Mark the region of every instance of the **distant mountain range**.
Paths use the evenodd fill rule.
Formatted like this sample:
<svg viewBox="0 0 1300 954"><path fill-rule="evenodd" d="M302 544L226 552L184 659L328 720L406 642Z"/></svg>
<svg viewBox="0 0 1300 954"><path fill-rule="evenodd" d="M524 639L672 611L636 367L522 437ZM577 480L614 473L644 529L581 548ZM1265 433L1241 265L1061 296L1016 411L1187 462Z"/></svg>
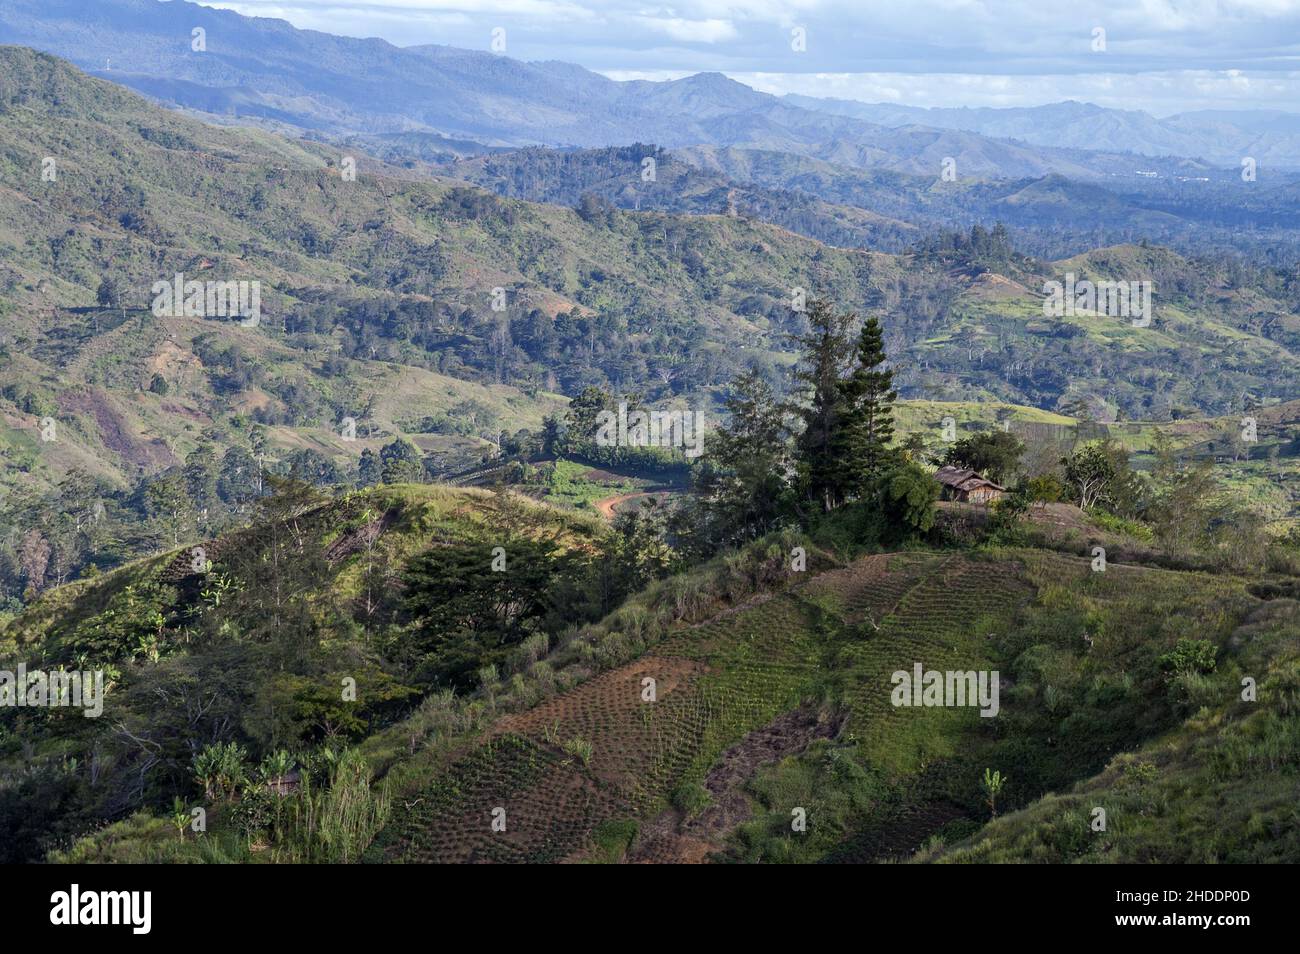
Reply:
<svg viewBox="0 0 1300 954"><path fill-rule="evenodd" d="M846 166L939 176L944 158L952 158L961 177L1018 178L1058 174L1077 179L1133 179L1141 174L1209 176L1222 175L1193 157L1212 155L1219 164L1236 168L1243 153L1280 166L1294 130L1274 114L1237 121L1210 116L1180 124L1072 103L1027 110L919 111L924 119L863 104L774 97L713 72L669 82L617 82L574 65L556 62L525 63L490 53L439 46L396 47L382 40L340 37L176 0L0 0L0 41L45 50L169 104L236 121L295 127L328 139L354 135L379 136L418 155L463 156L489 148L537 145L590 148L650 141L667 147L716 146L786 152ZM1248 129L1254 129L1254 152L1242 153ZM191 49L195 29L204 30L202 51Z"/></svg>
<svg viewBox="0 0 1300 954"><path fill-rule="evenodd" d="M1110 109L1074 101L1022 108L928 108L792 95L781 97L787 104L893 128L920 126L971 132L994 138L1015 140L1033 145L1166 156L1196 157L1221 166L1239 166L1245 157L1282 169L1300 169L1300 114L1275 111L1195 111L1159 119L1143 111Z"/></svg>
<svg viewBox="0 0 1300 954"><path fill-rule="evenodd" d="M1166 179L1102 183L1051 175L1036 178L935 182L934 177L884 170L852 169L809 157L774 151L708 146L666 150L641 144L592 150L561 150L532 147L432 163L428 171L486 188L504 196L573 207L590 193L626 210L654 210L684 214L736 214L764 220L831 245L898 252L911 248L922 236L946 229L1003 223L1015 230L1016 247L1044 258L1068 257L1098 246L1146 240L1195 254L1234 249L1258 261L1290 262L1300 257L1300 189L1295 185ZM400 162L404 151L371 141L372 150L389 161ZM652 155L657 163L654 182L641 181L642 162Z"/></svg>

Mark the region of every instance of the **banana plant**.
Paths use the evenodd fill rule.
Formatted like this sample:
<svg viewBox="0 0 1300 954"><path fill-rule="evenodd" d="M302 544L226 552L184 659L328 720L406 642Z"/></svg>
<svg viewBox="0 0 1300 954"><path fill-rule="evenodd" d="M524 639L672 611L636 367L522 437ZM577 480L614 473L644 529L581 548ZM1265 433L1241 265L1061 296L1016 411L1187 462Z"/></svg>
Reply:
<svg viewBox="0 0 1300 954"><path fill-rule="evenodd" d="M180 796L174 796L170 818L171 823L176 829L178 833L178 837L183 841L185 827L189 824L191 816Z"/></svg>
<svg viewBox="0 0 1300 954"><path fill-rule="evenodd" d="M996 801L1002 789L1009 780L999 771L993 771L986 767L983 782L983 786L987 796L987 804L989 805L992 817L997 817Z"/></svg>

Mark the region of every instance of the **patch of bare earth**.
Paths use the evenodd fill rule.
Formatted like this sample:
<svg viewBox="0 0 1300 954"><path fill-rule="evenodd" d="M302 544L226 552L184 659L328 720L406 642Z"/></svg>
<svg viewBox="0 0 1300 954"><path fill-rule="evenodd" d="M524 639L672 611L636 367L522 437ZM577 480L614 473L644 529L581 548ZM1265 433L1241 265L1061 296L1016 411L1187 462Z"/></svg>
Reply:
<svg viewBox="0 0 1300 954"><path fill-rule="evenodd" d="M614 519L616 507L629 500L644 495L640 492L632 492L613 496L595 501L594 506L603 517L608 520Z"/></svg>
<svg viewBox="0 0 1300 954"><path fill-rule="evenodd" d="M155 373L163 375L167 380L174 382L188 373L196 373L202 370L202 363L194 354L179 346L175 341L165 340L158 347L154 354L148 360L147 369L149 376Z"/></svg>
<svg viewBox="0 0 1300 954"><path fill-rule="evenodd" d="M326 548L325 557L332 567L347 558L373 545L397 517L397 510L389 509L373 520L347 533L341 535Z"/></svg>
<svg viewBox="0 0 1300 954"><path fill-rule="evenodd" d="M724 753L706 775L703 786L709 795L709 803L701 812L687 819L677 808L667 810L645 825L627 860L634 863L702 863L721 848L726 835L752 816L752 806L743 788L760 768L801 752L814 740L835 737L842 724L842 719L828 718L814 709L800 708L783 714L767 725L751 732Z"/></svg>
<svg viewBox="0 0 1300 954"><path fill-rule="evenodd" d="M164 412L188 419L195 422L204 423L211 423L211 417L194 408L184 407L172 402L163 401L159 405Z"/></svg>
<svg viewBox="0 0 1300 954"><path fill-rule="evenodd" d="M85 390L65 392L58 396L61 409L70 414L92 418L104 447L120 457L126 463L143 468L147 471L170 466L178 462L162 439L142 440L132 434L124 418L113 406L107 396L97 389L89 388Z"/></svg>

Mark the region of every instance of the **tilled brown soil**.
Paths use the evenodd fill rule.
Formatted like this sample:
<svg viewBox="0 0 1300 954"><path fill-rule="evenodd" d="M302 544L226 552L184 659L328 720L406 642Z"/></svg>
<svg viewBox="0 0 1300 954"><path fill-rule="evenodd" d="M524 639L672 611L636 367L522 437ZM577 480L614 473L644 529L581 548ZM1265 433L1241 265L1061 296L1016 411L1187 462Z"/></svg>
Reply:
<svg viewBox="0 0 1300 954"><path fill-rule="evenodd" d="M628 859L635 863L696 863L708 860L710 854L720 849L727 834L752 816L752 808L743 788L760 768L801 752L815 739L835 737L842 723L841 719L824 718L815 709L801 708L783 714L767 725L750 733L724 753L706 775L703 785L710 795L709 804L698 814L688 819L675 809L666 810L645 826Z"/></svg>

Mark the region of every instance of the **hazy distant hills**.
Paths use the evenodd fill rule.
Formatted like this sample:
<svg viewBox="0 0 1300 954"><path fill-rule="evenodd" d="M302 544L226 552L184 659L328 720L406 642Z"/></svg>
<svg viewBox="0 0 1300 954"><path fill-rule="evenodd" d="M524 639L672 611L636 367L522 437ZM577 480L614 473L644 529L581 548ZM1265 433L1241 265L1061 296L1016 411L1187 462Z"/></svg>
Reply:
<svg viewBox="0 0 1300 954"><path fill-rule="evenodd" d="M1065 262L1034 264L995 239L937 243L917 229L918 250L902 256L824 245L786 229L911 231L899 220L803 196L804 205L662 154L658 181L641 183L639 149L576 154L541 149L461 163L455 172L498 191L545 198L557 204L530 204L361 159L355 182L342 177L335 146L196 122L43 54L8 46L0 52L0 447L36 468L81 466L119 480L187 454L207 431L219 442L231 417L255 414L272 427L272 444L339 453L332 423L363 408L385 436L472 399L514 427L538 425L547 407L593 383L662 399L707 395L752 362L776 376L790 358L790 290L802 286L885 321L901 393L953 400L997 400L1052 409L1083 399L1104 413L1153 418L1179 412L1222 413L1247 393L1264 400L1291 397L1300 338L1295 287L1284 274L1225 258L1191 260L1150 245L1098 249ZM1150 329L1098 316L1044 321L1041 283L1065 273L1152 281L1158 292ZM216 319L157 317L148 310L153 282L178 274L261 283L262 321L255 329ZM778 158L718 152L714 162L757 179L767 168L833 195L871 187L887 195L889 174L851 175L808 159L784 170ZM52 465L31 436L40 415L63 409L71 422ZM640 213L569 202L568 187L645 200ZM120 288L108 308L98 304L105 278ZM490 306L497 287L509 296L504 314ZM46 157L57 160L57 180L40 176ZM654 199L656 190L684 196L680 205Z"/></svg>
<svg viewBox="0 0 1300 954"><path fill-rule="evenodd" d="M887 170L857 169L780 151L704 146L665 150L646 144L589 150L522 149L435 163L430 171L478 185L508 197L575 207L587 192L624 209L696 214L732 213L760 219L833 245L897 252L909 249L923 235L944 229L1003 223L1016 229L1016 247L1042 257L1060 259L1098 246L1149 240L1195 254L1234 248L1258 261L1289 262L1300 256L1300 204L1296 186L1245 185L1232 175L1216 181L1165 179L1103 184L1055 175L1017 179L936 181L934 177ZM363 143L389 161L401 161L405 150L371 139ZM653 154L657 162L655 181L642 181L642 161Z"/></svg>
<svg viewBox="0 0 1300 954"><path fill-rule="evenodd" d="M1221 166L1239 166L1244 157L1253 157L1259 164L1288 169L1300 169L1300 114L1275 111L1197 111L1159 119L1143 111L1110 109L1074 101L1024 108L928 108L792 95L783 96L783 102L833 115L849 117L889 127L924 126L972 132L995 138L1018 140L1032 145L1134 153L1149 156L1197 157Z"/></svg>
<svg viewBox="0 0 1300 954"><path fill-rule="evenodd" d="M1102 145L1086 136L1060 137L1050 132L1034 140L1022 132L1035 121L1012 116L981 130L938 117L924 124L892 114L871 121L848 107L776 98L710 72L670 82L616 82L569 63L525 63L492 53L435 46L399 48L379 39L356 39L297 29L282 20L246 17L177 0L0 0L0 43L27 45L60 55L82 67L168 103L232 119L290 125L331 137L357 133L404 136L416 155L473 153L473 145L598 147L650 141L666 146L711 145L786 152L849 166L938 176L944 158L954 158L959 176L1015 179L1056 173L1074 178L1136 177L1140 166L1163 175L1206 174L1205 166L1184 159L1136 161L1131 153L1201 156L1194 129L1182 130L1179 148L1116 133ZM205 51L191 50L192 30L204 29ZM1272 139L1281 134L1273 129L1258 135ZM991 138L1016 135L1025 143Z"/></svg>
<svg viewBox="0 0 1300 954"><path fill-rule="evenodd" d="M0 40L54 52L94 74L218 122L260 125L293 137L306 135L398 164L436 163L444 172L510 196L573 205L582 191L594 191L621 207L688 213L737 211L836 245L901 252L921 230L1004 222L1016 228L1021 250L1057 258L1097 245L1150 240L1191 252L1238 251L1279 264L1300 258L1300 208L1293 179L1268 157L1283 153L1296 121L1282 113L1192 114L1160 122L1143 113L1070 103L1020 110L927 110L767 95L713 72L669 82L617 82L570 63L520 61L488 52L433 45L400 48L378 39L356 39L297 29L282 20L246 17L177 0L0 0ZM607 181L600 161L556 159L564 178L532 179L529 189L517 189L483 165L447 170L446 163L538 146L588 152L648 143L671 150L698 170L689 182L644 189L637 168L623 168ZM1242 183L1238 155L1226 142L1249 144L1260 162L1258 182ZM535 174L542 160L532 154L495 164L524 163ZM203 29L206 51L191 50L192 30ZM1226 152L1219 167L1189 156ZM954 182L941 175L946 158L954 160Z"/></svg>

